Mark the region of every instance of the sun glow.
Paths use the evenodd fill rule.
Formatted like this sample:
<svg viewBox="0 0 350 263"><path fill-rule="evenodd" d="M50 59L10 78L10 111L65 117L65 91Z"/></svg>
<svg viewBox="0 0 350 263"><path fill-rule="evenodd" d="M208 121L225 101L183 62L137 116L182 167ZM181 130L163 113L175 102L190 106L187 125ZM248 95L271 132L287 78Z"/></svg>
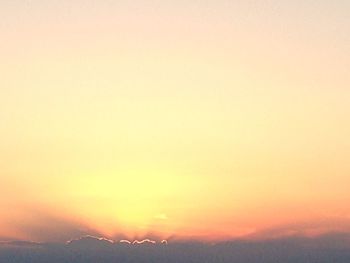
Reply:
<svg viewBox="0 0 350 263"><path fill-rule="evenodd" d="M169 208L169 203L174 202L176 196L182 195L184 199L190 196L190 186L187 179L186 187L180 176L165 170L153 169L144 167L138 170L134 169L121 169L110 172L105 172L100 175L87 175L76 177L70 184L66 186L67 209L78 214L80 218L85 218L86 222L93 228L95 228L110 237L116 235L121 232L126 233L132 237L136 235L141 236L153 231L169 231L175 226L173 221L169 226L169 217L166 211L170 212L173 216L177 217L176 210Z"/></svg>

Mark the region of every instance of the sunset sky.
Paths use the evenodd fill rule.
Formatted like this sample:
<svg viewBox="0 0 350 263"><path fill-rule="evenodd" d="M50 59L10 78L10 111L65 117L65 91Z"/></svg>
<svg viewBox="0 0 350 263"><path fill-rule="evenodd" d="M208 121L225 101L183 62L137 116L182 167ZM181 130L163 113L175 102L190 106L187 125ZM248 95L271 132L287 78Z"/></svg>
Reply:
<svg viewBox="0 0 350 263"><path fill-rule="evenodd" d="M146 238L184 240L222 240L240 237L259 238L289 235L314 235L327 232L350 232L350 0L267 1L249 0L138 0L132 1L94 0L0 0L0 240L64 241L88 234L114 239Z"/></svg>

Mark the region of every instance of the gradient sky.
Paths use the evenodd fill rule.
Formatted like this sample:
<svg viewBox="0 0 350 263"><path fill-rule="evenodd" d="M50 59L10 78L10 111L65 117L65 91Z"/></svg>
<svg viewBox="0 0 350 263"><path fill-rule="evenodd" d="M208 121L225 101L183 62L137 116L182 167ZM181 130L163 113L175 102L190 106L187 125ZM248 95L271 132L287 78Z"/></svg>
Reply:
<svg viewBox="0 0 350 263"><path fill-rule="evenodd" d="M96 234L112 238L123 237L130 238L149 237L190 239L222 239L244 236L303 234L350 230L350 71L350 0L260 1L199 0L195 1L143 0L134 1L90 0L1 0L0 8L0 239L28 239L38 241L57 241L76 237L82 234Z"/></svg>

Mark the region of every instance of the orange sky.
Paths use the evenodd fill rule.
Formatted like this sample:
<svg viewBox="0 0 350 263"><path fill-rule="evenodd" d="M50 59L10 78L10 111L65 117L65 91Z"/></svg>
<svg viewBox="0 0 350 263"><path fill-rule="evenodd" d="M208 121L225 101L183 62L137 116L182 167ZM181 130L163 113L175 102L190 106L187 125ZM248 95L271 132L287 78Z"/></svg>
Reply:
<svg viewBox="0 0 350 263"><path fill-rule="evenodd" d="M245 236L253 237L295 234L312 234L330 231L350 231L349 201L350 167L350 88L349 16L350 4L346 1L241 1L127 1L82 1L4 0L0 5L0 118L0 239L27 239L39 241L63 241L85 234L92 234L113 238L143 238L147 237L214 240Z"/></svg>

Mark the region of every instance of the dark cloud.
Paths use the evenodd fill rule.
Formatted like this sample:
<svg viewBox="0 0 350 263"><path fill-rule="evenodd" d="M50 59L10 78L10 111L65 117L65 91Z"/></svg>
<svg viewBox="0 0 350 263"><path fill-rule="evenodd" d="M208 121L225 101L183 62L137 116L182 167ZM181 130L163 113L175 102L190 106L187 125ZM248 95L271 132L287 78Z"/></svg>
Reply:
<svg viewBox="0 0 350 263"><path fill-rule="evenodd" d="M76 239L73 239L65 243L68 245L68 246L78 248L85 248L92 249L105 248L110 246L114 244L114 241L101 237L92 236L88 235L89 236L84 236L80 238Z"/></svg>
<svg viewBox="0 0 350 263"><path fill-rule="evenodd" d="M131 243L134 245L136 245L149 244L147 245L152 244L156 244L156 241L148 239L143 239L145 240L135 240Z"/></svg>
<svg viewBox="0 0 350 263"><path fill-rule="evenodd" d="M15 240L13 241L6 241L0 242L0 246L5 247L3 246L12 247L35 247L44 246L45 244L46 243L42 243L30 241Z"/></svg>
<svg viewBox="0 0 350 263"><path fill-rule="evenodd" d="M88 263L96 262L107 263L111 262L136 263L150 262L157 263L176 263L180 262L203 263L277 263L281 262L285 263L327 263L331 262L338 263L346 263L350 262L350 246L345 246L350 239L350 234L342 233L330 233L315 238L299 237L289 237L267 240L254 241L242 240L229 241L216 244L212 244L193 242L171 243L165 245L158 242L156 244L146 245L147 242L136 245L125 243L116 242L103 238L92 236L87 236L64 243L60 244L11 242L11 246L3 243L0 244L0 262L13 263L42 263L46 262L57 263L61 262ZM345 245L341 248L339 244Z"/></svg>

